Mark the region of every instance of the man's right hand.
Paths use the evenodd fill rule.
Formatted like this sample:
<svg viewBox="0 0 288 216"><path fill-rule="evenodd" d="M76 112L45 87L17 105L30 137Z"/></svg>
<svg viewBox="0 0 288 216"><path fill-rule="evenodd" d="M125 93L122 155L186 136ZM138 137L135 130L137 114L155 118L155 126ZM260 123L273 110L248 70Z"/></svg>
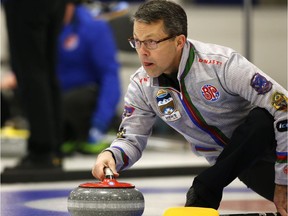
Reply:
<svg viewBox="0 0 288 216"><path fill-rule="evenodd" d="M109 168L111 169L116 179L119 175L116 169L116 164L111 152L109 151L105 151L98 155L98 156L94 165L92 169L92 175L96 178L102 181L103 181L105 177L104 168L108 167Z"/></svg>

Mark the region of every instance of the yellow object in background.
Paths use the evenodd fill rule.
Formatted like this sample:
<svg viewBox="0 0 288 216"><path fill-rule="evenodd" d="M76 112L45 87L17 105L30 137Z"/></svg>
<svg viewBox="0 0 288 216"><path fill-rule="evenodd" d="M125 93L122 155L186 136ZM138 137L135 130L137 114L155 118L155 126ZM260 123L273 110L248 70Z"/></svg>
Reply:
<svg viewBox="0 0 288 216"><path fill-rule="evenodd" d="M10 139L8 138L15 139L27 139L29 136L29 131L26 129L17 129L13 127L9 126L4 126L6 127L1 128L0 132L1 136L1 140L3 138Z"/></svg>
<svg viewBox="0 0 288 216"><path fill-rule="evenodd" d="M163 216L219 216L219 214L217 210L209 208L191 207L171 207L164 212Z"/></svg>

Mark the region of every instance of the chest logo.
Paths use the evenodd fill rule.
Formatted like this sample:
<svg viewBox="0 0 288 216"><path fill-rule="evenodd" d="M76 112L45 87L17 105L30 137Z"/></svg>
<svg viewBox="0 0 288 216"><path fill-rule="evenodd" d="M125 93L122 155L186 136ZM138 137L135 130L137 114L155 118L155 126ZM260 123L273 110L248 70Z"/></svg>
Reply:
<svg viewBox="0 0 288 216"><path fill-rule="evenodd" d="M174 121L180 118L181 116L180 112L176 110L173 97L171 95L167 90L161 89L159 90L158 91L156 97L158 108L161 114L163 119L167 121Z"/></svg>
<svg viewBox="0 0 288 216"><path fill-rule="evenodd" d="M207 84L201 87L201 91L202 95L206 100L211 101L213 102L218 100L220 97L220 93L217 88L209 84Z"/></svg>
<svg viewBox="0 0 288 216"><path fill-rule="evenodd" d="M64 41L64 45L63 43L64 49L69 50L73 50L77 48L79 43L79 40L78 35L74 34L69 35Z"/></svg>

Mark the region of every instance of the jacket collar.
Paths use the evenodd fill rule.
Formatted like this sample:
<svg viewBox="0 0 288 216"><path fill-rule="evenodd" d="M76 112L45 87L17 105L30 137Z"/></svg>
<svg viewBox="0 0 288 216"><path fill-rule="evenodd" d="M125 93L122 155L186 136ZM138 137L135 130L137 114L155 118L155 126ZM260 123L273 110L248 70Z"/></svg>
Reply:
<svg viewBox="0 0 288 216"><path fill-rule="evenodd" d="M178 69L177 79L180 81L181 78L187 70L190 70L192 64L194 59L194 53L193 46L191 42L187 40L182 51L182 55ZM160 78L156 77L151 79L151 85L154 86L170 87L172 86L167 86L167 82L163 82L162 77Z"/></svg>

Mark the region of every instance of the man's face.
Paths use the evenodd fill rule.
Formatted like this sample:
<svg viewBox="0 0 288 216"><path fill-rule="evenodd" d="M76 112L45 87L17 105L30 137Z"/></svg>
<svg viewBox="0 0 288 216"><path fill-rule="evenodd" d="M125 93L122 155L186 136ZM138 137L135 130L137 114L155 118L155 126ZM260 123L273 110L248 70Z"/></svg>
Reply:
<svg viewBox="0 0 288 216"><path fill-rule="evenodd" d="M161 42L157 44L157 48L152 50L149 49L142 43L140 48L136 49L141 63L146 71L150 77L159 77L162 73L169 74L173 73L178 71L178 68L181 57L182 49L184 45L183 44L179 46L179 36L175 37L175 38ZM134 31L133 35L134 39L140 40L140 41L151 40L157 41L168 37L173 35L168 35L162 30L164 29L163 25L163 21L155 22L156 23L146 24L141 22L135 21L134 24Z"/></svg>

